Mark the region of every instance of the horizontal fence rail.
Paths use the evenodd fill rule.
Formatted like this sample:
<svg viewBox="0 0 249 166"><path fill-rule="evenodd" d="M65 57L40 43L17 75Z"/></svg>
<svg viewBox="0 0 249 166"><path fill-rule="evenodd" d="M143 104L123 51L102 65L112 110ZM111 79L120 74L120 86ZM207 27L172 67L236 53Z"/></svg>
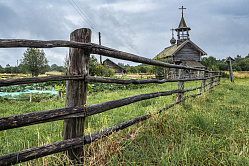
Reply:
<svg viewBox="0 0 249 166"><path fill-rule="evenodd" d="M74 48L78 48L76 55L83 50L83 59L84 71L77 74L69 72L69 75L61 75L30 78L22 78L6 80L0 80L0 87L32 83L67 80L67 94L68 92L68 82L82 82L85 84L78 84L84 86L82 91L82 87L78 87L85 96L82 97L82 101L86 100L86 90L84 90L86 83L93 82L123 84L141 84L156 83L160 84L170 82L178 82L178 89L168 91L164 91L141 94L92 105L80 104L76 104L76 106L69 105L68 107L41 111L9 116L0 118L0 131L10 129L59 120L64 120L64 125L66 120L83 118L137 102L162 96L177 94L178 98L175 102L161 109L157 109L157 114L178 104L190 97L194 97L202 94L202 92L208 91L219 84L220 78L221 76L220 71L212 71L180 65L171 64L142 57L133 54L120 51L93 43L92 44L88 37L89 29L80 29L86 36L83 35L84 42L73 41L77 36L71 36L71 41L56 40L48 41L17 39L0 39L0 48L25 47L43 48L64 47L71 47L70 51ZM86 57L91 54L89 53L103 55L109 57L157 66L169 68L179 69L179 76L173 79L164 79L160 80L156 79L138 80L133 79L125 80L88 76L87 66L90 60ZM58 142L24 150L6 155L0 156L0 165L9 165L31 160L37 158L56 153L77 148L106 136L152 117L151 113L146 115L141 116L89 135L71 138ZM201 81L201 86L199 87L184 89L184 81ZM200 93L192 95L183 95L184 93L197 90L200 89ZM194 78L190 78L190 73L195 73L190 70L199 71L203 74L194 74ZM71 65L67 68L75 70ZM188 71L189 75L184 76ZM207 84L204 82L210 80ZM76 30L77 33L80 32ZM207 89L206 87L210 85Z"/></svg>
<svg viewBox="0 0 249 166"><path fill-rule="evenodd" d="M46 41L34 40L14 39L0 39L0 48L4 48L23 47L46 48L60 47L64 47L81 48L86 50L90 52L88 53L103 55L109 57L140 63L164 67L182 69L198 70L200 71L213 72L215 73L217 71L210 71L203 69L196 68L179 65L171 64L142 57L132 54L120 51L100 45L92 43L85 43L69 41L58 40Z"/></svg>
<svg viewBox="0 0 249 166"><path fill-rule="evenodd" d="M18 85L23 84L36 83L45 82L54 81L71 80L84 80L84 77L80 75L56 75L52 76L46 76L40 77L24 78L13 79L5 80L0 80L0 87L5 86Z"/></svg>
<svg viewBox="0 0 249 166"><path fill-rule="evenodd" d="M28 113L10 116L0 118L0 131L3 130L21 127L31 125L48 122L60 120L73 117L85 117L104 112L108 110L124 106L133 103L140 101L158 97L171 95L177 93L182 93L197 90L195 89L199 89L202 87L195 87L197 88L192 88L188 89L180 90L163 91L137 95L121 99L109 101L97 104L86 106L85 105L74 107L63 108L47 110Z"/></svg>
<svg viewBox="0 0 249 166"><path fill-rule="evenodd" d="M18 85L23 84L36 83L52 81L72 80L83 80L87 82L92 82L107 83L126 84L140 84L155 83L159 83L174 82L183 81L181 82L189 81L206 80L212 78L218 77L221 75L218 75L210 77L195 78L175 79L166 79L160 80L156 79L140 80L131 79L127 80L117 79L103 78L99 77L87 76L86 77L79 75L55 75L53 76L36 77L28 78L23 78L4 80L0 80L0 87L5 86Z"/></svg>
<svg viewBox="0 0 249 166"><path fill-rule="evenodd" d="M54 143L37 147L36 148L32 148L17 152L6 155L0 156L0 165L9 165L18 163L31 160L37 158L56 153L64 151L73 148L81 146L83 144L88 144L102 137L107 136L113 133L126 128L134 124L145 120L149 118L152 115L143 115L145 116L138 117L106 129L105 129L83 137L79 137Z"/></svg>
<svg viewBox="0 0 249 166"><path fill-rule="evenodd" d="M0 156L0 165L9 165L27 161L37 158L56 153L64 151L74 147L78 147L83 144L88 144L101 138L109 135L113 133L131 126L135 124L143 121L148 119L153 116L151 114L147 114L127 121L114 126L85 136L83 137L79 137L50 144L24 150L6 155L2 156ZM187 97L185 97L180 101L178 101L167 106L162 109L157 109L157 114L158 114L178 104L187 99ZM196 94L195 95L191 95L189 96L194 97L201 94Z"/></svg>

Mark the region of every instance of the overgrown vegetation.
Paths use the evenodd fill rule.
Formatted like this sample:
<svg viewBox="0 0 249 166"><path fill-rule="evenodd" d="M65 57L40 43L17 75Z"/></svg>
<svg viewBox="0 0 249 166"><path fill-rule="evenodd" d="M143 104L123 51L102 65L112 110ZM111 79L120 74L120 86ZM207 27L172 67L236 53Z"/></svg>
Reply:
<svg viewBox="0 0 249 166"><path fill-rule="evenodd" d="M222 83L211 92L195 98L190 98L183 103L168 110L159 115L155 115L150 119L113 135L90 145L85 145L85 156L83 165L248 165L249 139L249 105L248 101L249 95L247 92L249 91L248 79L235 79L234 85L227 79L222 79ZM58 141L62 139L61 135L62 131L62 121L58 121L14 129L0 132L0 155L9 153ZM158 108L161 108L175 101L175 95L170 96L161 97L140 102L92 116L87 118L85 132L88 134L114 125L149 112L155 113ZM117 90L109 92L106 91L90 94L87 100L89 105L139 94L165 90L177 89L177 83L167 83L156 86L152 84L148 87L132 90ZM41 101L40 103L18 102L9 103L4 101L0 102L0 116L6 116L35 111L64 107L64 100L57 101ZM62 154L56 154L20 164L23 165L55 165L64 162L69 165L72 163ZM185 88L200 86L200 81L194 82L186 82Z"/></svg>
<svg viewBox="0 0 249 166"><path fill-rule="evenodd" d="M201 61L202 64L207 67L208 70L213 69L216 71L221 70L228 70L228 64L224 62L226 60L224 59L220 59L218 60L214 57L210 56L208 57L203 57ZM244 58L243 58L239 55L238 55L235 57L234 58L235 61L232 62L232 65L233 71L249 71L249 54Z"/></svg>
<svg viewBox="0 0 249 166"><path fill-rule="evenodd" d="M86 157L86 162L97 165L101 164L106 165L249 165L249 141L249 105L248 101L249 95L247 92L249 91L248 79L236 79L234 85L227 79L222 81L222 84L213 91L204 95L186 101L181 105L168 110L160 115L156 115L151 119L141 124L138 129L134 129L131 131L127 130L127 132L132 133L130 140L125 137L126 132L121 136L114 136L113 139L106 138L105 141L99 142L94 145L90 145L96 155L88 161Z"/></svg>

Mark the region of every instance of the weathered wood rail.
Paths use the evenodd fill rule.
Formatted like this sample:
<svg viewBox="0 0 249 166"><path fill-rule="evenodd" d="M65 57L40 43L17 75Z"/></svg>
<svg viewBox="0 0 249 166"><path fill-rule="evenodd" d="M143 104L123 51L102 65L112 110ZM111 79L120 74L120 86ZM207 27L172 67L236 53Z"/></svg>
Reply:
<svg viewBox="0 0 249 166"><path fill-rule="evenodd" d="M27 161L48 155L64 151L68 151L68 156L72 159L78 158L82 156L82 148L84 144L88 144L103 137L111 134L115 131L121 130L151 117L150 114L138 117L109 128L97 132L90 135L83 136L84 126L84 118L96 114L133 103L161 96L166 96L174 94L178 95L176 102L169 105L164 108L157 110L157 114L176 105L189 98L187 97L200 95L204 92L209 90L218 85L221 77L220 72L207 70L180 65L176 65L153 60L99 45L90 42L91 30L82 28L74 31L71 35L71 41L53 40L55 41L46 41L15 39L0 39L0 48L23 47L48 48L59 47L70 47L70 55L69 60L70 62L68 75L52 76L29 78L23 78L7 80L0 80L0 86L7 86L31 83L54 81L67 80L67 90L66 95L65 108L61 108L28 113L4 117L0 117L0 131L26 126L43 123L60 120L64 120L63 141L28 149L13 153L0 156L0 165L9 165ZM89 57L90 53L102 55L119 59L169 68L176 68L181 70L181 77L174 79L167 79L159 80L155 79L141 80L135 80L133 79L127 80L104 78L88 76ZM169 82L178 82L178 88L174 90L149 93L137 95L115 100L87 106L85 104L87 95L86 90L86 86L88 82L112 83L121 84L141 84L156 83L161 84ZM191 78L184 78L184 72L188 69L203 72L202 76ZM187 89L184 89L184 81L201 81L201 86ZM184 93L197 90L200 89L200 93L188 96L184 95ZM78 129L70 133L74 128ZM207 84L204 82L210 80ZM204 88L210 86L207 90Z"/></svg>

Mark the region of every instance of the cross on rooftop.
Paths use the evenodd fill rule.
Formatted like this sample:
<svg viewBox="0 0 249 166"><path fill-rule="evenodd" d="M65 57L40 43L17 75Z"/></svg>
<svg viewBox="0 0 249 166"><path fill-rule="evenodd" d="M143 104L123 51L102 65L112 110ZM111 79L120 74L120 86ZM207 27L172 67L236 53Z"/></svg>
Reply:
<svg viewBox="0 0 249 166"><path fill-rule="evenodd" d="M182 18L183 16L183 10L185 9L187 9L182 6L181 8L178 8L182 10Z"/></svg>
<svg viewBox="0 0 249 166"><path fill-rule="evenodd" d="M174 37L174 33L173 33L175 29L171 28L173 29L169 29L172 31L172 37Z"/></svg>

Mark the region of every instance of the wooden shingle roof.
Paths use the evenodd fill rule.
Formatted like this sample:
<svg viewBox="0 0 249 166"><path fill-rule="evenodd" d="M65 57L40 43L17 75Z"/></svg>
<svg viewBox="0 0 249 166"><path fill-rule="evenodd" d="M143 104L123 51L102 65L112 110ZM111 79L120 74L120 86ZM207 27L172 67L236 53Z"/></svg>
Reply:
<svg viewBox="0 0 249 166"><path fill-rule="evenodd" d="M183 29L186 30L191 30L191 28L189 27L187 27L187 25L184 19L184 17L182 17L180 22L178 28L174 29L177 30Z"/></svg>
<svg viewBox="0 0 249 166"><path fill-rule="evenodd" d="M183 59L182 63L185 67L186 66L197 68L205 68L205 66L201 64L201 63L194 60L188 60L184 61Z"/></svg>
<svg viewBox="0 0 249 166"><path fill-rule="evenodd" d="M190 43L197 51L201 53L202 57L203 55L207 55L207 53L205 52L194 43L190 40L188 40L184 41L182 44L181 43L178 47L177 44L174 45L166 48L155 57L152 59L156 60L163 59L167 57L173 56L174 55L180 50L187 44Z"/></svg>
<svg viewBox="0 0 249 166"><path fill-rule="evenodd" d="M229 56L229 57L226 58L224 62L229 62L231 60L232 61L236 61L234 59Z"/></svg>

